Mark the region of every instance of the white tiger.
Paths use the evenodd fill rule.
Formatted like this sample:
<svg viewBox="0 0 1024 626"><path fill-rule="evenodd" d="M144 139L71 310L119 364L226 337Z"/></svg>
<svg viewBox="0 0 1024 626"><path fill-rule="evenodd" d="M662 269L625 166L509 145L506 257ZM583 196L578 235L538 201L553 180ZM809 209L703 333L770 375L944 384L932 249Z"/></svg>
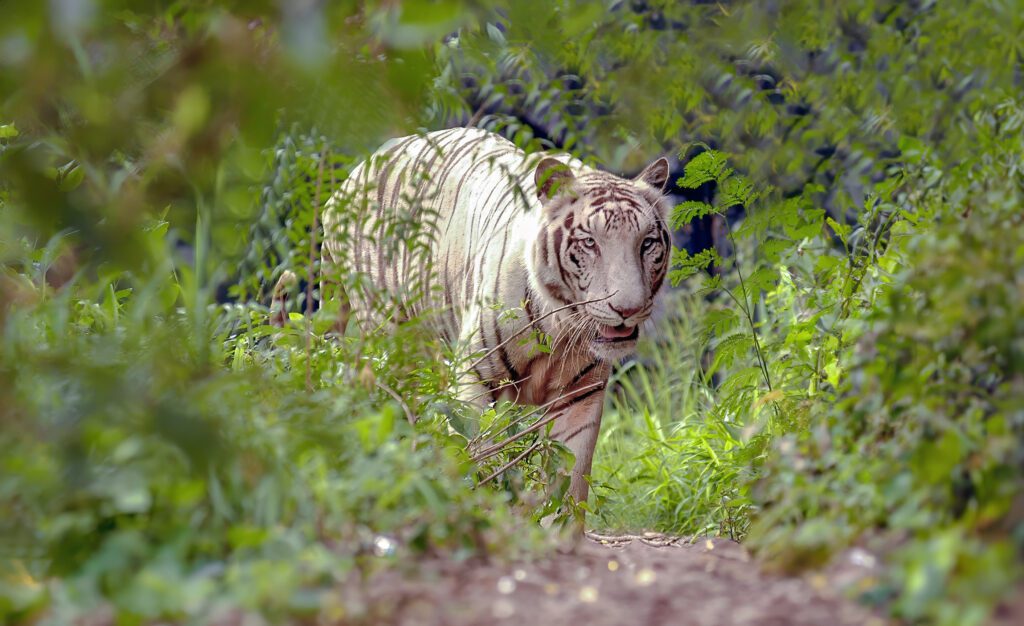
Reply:
<svg viewBox="0 0 1024 626"><path fill-rule="evenodd" d="M525 404L549 406L553 435L576 455L568 493L579 503L587 499L589 474L601 419L605 387L612 364L634 351L641 324L649 317L669 264L670 234L666 224L669 207L662 191L670 170L665 158L657 159L632 181L590 168L566 155L528 155L502 137L479 129L458 128L391 140L355 169L328 205L324 218L323 271L354 271L367 277L369 284L348 294L356 313L370 310L373 289L399 296L408 316L435 309L434 323L443 340L479 355L462 383L461 397L482 404L503 399ZM553 337L550 353L542 353L518 339L535 330ZM517 318L500 312L523 307L525 313ZM410 293L431 293L427 299L404 298ZM427 222L428 228L406 228L411 237L403 241L405 228ZM380 322L363 315L362 324Z"/></svg>

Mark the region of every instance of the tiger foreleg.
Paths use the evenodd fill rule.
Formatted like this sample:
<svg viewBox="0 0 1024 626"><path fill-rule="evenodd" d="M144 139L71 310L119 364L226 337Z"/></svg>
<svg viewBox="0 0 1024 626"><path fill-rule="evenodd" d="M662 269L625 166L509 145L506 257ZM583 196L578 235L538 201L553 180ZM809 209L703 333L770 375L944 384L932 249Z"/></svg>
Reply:
<svg viewBox="0 0 1024 626"><path fill-rule="evenodd" d="M589 391L579 391L575 394L570 393L569 403L559 410L563 413L554 420L550 434L552 438L566 446L573 453L575 460L571 472L568 493L578 504L586 502L589 491L588 477L590 473L602 417L604 396L603 385L599 387L595 385L594 389Z"/></svg>

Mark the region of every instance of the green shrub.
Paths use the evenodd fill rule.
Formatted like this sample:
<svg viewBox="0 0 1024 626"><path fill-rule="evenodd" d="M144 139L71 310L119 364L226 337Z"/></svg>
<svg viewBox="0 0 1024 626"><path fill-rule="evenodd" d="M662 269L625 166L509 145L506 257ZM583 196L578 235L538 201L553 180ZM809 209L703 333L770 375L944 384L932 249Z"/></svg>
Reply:
<svg viewBox="0 0 1024 626"><path fill-rule="evenodd" d="M1021 571L1017 556L1024 545L1024 520L1019 509L1024 486L1022 467L1024 348L1022 340L1024 234L1020 212L1021 190L1005 167L1012 155L1020 155L1020 137L1000 133L989 154L946 172L934 188L917 195L919 223L891 230L889 248L901 250L890 274L880 262L881 284L869 307L852 318L846 333L852 337L840 356L842 372L836 402L810 406L810 427L784 439L768 464L757 499L767 504L750 537L764 555L785 563L817 562L856 540L878 545L893 567L874 594L894 594L896 614L913 619L926 617L946 623L978 623L1000 596L1009 592Z"/></svg>

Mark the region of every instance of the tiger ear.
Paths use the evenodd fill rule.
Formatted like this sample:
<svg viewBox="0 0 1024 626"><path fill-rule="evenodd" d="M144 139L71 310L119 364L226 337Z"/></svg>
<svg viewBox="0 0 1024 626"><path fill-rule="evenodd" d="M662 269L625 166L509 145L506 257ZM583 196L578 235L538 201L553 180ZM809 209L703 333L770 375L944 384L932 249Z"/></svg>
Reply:
<svg viewBox="0 0 1024 626"><path fill-rule="evenodd" d="M634 178L634 181L643 182L655 189L659 191L663 191L669 176L669 164L666 158L662 157L647 166L639 175Z"/></svg>
<svg viewBox="0 0 1024 626"><path fill-rule="evenodd" d="M535 171L535 179L537 194L542 201L553 198L558 194L567 191L575 179L570 167L553 157L545 157L538 164Z"/></svg>

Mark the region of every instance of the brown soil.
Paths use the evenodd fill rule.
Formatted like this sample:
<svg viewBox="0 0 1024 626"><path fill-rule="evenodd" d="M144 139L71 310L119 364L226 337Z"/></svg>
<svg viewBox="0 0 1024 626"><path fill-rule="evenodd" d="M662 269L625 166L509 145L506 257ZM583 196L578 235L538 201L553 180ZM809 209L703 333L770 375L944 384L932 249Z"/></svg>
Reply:
<svg viewBox="0 0 1024 626"><path fill-rule="evenodd" d="M606 536L589 533L573 552L522 565L471 564L442 561L427 562L412 576L392 572L376 577L361 592L362 623L416 625L524 624L530 626L569 624L603 625L808 625L884 625L885 620L835 593L818 579L773 576L763 573L738 543L720 539L688 540L653 534Z"/></svg>

